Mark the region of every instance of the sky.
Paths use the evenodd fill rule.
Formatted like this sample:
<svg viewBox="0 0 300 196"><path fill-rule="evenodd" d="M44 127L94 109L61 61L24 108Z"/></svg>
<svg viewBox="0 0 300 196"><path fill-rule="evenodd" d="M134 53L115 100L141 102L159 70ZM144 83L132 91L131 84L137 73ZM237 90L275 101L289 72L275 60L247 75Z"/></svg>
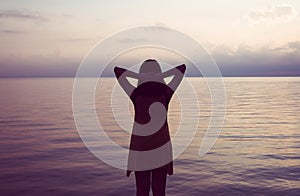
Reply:
<svg viewBox="0 0 300 196"><path fill-rule="evenodd" d="M161 1L157 0L147 1L134 0L130 1L74 0L28 0L24 1L10 0L5 1L0 0L0 77L45 77L74 76L78 67L83 59L96 44L113 34L122 30L140 26L155 25L167 27L177 30L190 36L204 46L215 60L224 76L300 76L300 1L294 0L287 1L277 0L247 0L242 1L226 0L218 0L202 1L192 0L180 1L176 0L170 1Z"/></svg>

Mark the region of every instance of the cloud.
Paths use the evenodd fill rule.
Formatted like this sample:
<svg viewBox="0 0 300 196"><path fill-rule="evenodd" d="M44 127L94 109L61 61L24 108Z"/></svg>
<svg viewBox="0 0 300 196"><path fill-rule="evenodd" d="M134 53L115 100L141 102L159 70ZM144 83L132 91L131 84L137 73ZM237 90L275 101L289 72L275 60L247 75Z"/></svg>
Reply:
<svg viewBox="0 0 300 196"><path fill-rule="evenodd" d="M24 33L24 31L16 30L11 30L5 29L7 30L0 30L0 33L3 34L20 34Z"/></svg>
<svg viewBox="0 0 300 196"><path fill-rule="evenodd" d="M244 43L235 48L224 45L217 46L216 48L211 51L213 57L219 66L223 75L228 76L272 76L295 75L300 76L300 41L295 41L284 44L280 46L274 46L271 44L258 48L254 48Z"/></svg>
<svg viewBox="0 0 300 196"><path fill-rule="evenodd" d="M27 10L0 10L0 19L10 19L31 20L36 20L40 21L42 20L46 20L46 18L40 14L36 12L32 12Z"/></svg>
<svg viewBox="0 0 300 196"><path fill-rule="evenodd" d="M275 23L288 21L292 19L297 16L298 13L294 7L294 6L286 4L284 5L274 5L269 8L270 9L258 10L251 10L248 15L249 20L253 23Z"/></svg>
<svg viewBox="0 0 300 196"><path fill-rule="evenodd" d="M153 24L156 26L167 27L169 26L165 23L161 21L157 21Z"/></svg>
<svg viewBox="0 0 300 196"><path fill-rule="evenodd" d="M289 48L300 51L300 41L295 41L293 42L289 42L288 44Z"/></svg>

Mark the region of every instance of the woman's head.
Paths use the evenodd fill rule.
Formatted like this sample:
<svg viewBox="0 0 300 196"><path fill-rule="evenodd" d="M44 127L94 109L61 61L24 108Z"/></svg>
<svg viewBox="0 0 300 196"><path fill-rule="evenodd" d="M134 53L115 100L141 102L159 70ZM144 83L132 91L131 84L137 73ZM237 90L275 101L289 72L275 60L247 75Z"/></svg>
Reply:
<svg viewBox="0 0 300 196"><path fill-rule="evenodd" d="M154 81L164 83L164 79L156 76L162 73L162 72L161 68L159 64L156 60L152 59L147 59L149 60L144 61L141 66L139 70L139 73L141 77L139 78L138 85L148 81ZM141 76L144 75L145 75L145 77Z"/></svg>
<svg viewBox="0 0 300 196"><path fill-rule="evenodd" d="M162 72L160 66L156 60L152 59L147 59L149 60L144 61L141 66L139 70L139 73L160 73Z"/></svg>

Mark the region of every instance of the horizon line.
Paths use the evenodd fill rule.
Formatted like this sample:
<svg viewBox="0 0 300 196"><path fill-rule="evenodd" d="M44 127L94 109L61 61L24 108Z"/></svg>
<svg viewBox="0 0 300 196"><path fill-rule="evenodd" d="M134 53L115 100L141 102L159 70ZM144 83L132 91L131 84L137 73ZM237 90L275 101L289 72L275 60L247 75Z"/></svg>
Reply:
<svg viewBox="0 0 300 196"><path fill-rule="evenodd" d="M0 76L0 78L36 78L78 78L76 77L85 78L115 78L115 76L99 76L101 77L93 76L57 76ZM254 77L252 78L259 77L270 77L268 78L275 77L300 77L300 75L228 75L224 76L220 76L221 77L228 78L249 77L247 78ZM219 76L184 76L187 78L208 78L219 77Z"/></svg>

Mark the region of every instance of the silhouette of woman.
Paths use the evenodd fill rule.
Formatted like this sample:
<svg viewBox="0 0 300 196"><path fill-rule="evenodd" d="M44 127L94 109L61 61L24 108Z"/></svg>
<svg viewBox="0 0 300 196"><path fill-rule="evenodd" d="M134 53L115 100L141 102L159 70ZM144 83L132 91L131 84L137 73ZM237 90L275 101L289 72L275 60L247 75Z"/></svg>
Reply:
<svg viewBox="0 0 300 196"><path fill-rule="evenodd" d="M160 66L156 60L150 59L144 61L140 68L139 73L137 73L115 66L114 71L119 83L131 100L133 102L135 113L133 128L130 144L130 149L128 159L128 166L127 175L128 177L133 170L135 172L136 186L136 196L148 196L150 191L150 185L154 196L161 196L165 195L167 174L172 175L173 173L172 149L167 119L168 106L173 94L181 82L186 69L184 64L171 69L163 73L162 72ZM128 77L134 78L138 80L138 84L136 88L128 81ZM164 78L169 78L167 77L174 76L168 84L164 83ZM150 155L145 155L148 151L155 152Z"/></svg>

